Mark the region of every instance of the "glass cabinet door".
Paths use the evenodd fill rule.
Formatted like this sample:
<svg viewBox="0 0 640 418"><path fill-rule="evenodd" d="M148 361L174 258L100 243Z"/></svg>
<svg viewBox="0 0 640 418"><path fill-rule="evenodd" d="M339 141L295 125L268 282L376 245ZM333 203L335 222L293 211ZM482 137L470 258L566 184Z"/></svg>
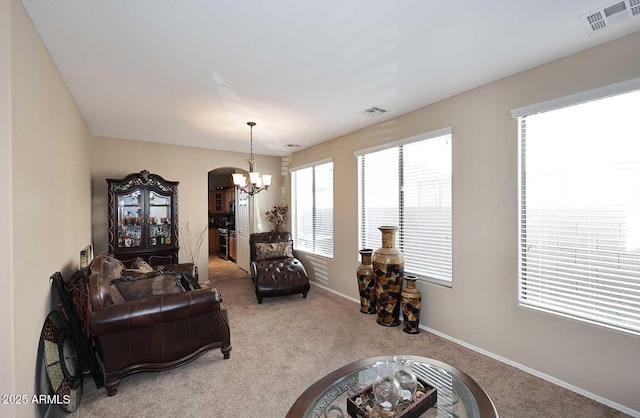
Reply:
<svg viewBox="0 0 640 418"><path fill-rule="evenodd" d="M153 191L149 191L149 210L148 221L149 227L148 246L150 247L166 245L170 245L172 237L171 212L171 196L162 195Z"/></svg>
<svg viewBox="0 0 640 418"><path fill-rule="evenodd" d="M118 235L118 239L117 244L119 248L140 247L142 243L144 220L144 204L143 193L138 188L130 193L117 196L118 211L117 215Z"/></svg>

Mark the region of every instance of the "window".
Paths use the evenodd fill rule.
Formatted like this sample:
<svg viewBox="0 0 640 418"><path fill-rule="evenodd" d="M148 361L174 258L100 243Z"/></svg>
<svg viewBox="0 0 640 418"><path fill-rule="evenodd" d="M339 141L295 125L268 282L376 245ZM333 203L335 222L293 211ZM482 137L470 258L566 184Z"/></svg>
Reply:
<svg viewBox="0 0 640 418"><path fill-rule="evenodd" d="M309 167L292 170L292 215L293 237L296 249L328 257L333 257L333 162L326 162Z"/></svg>
<svg viewBox="0 0 640 418"><path fill-rule="evenodd" d="M398 226L397 244L405 259L405 273L447 284L452 282L452 191L451 187L452 159L452 141L450 128L406 140L382 150L365 150L358 154L359 182L359 248L379 248L381 244L381 234L377 227L384 225Z"/></svg>
<svg viewBox="0 0 640 418"><path fill-rule="evenodd" d="M520 147L519 302L523 305L586 321L640 334L640 126L637 122L637 111L640 107L640 90L570 105L540 113L519 115Z"/></svg>

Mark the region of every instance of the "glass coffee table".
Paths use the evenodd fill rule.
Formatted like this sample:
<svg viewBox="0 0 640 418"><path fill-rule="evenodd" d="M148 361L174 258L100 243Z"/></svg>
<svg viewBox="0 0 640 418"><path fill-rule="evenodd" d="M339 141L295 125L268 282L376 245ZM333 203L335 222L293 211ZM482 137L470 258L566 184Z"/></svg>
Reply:
<svg viewBox="0 0 640 418"><path fill-rule="evenodd" d="M498 417L497 411L492 401L483 389L470 377L461 371L447 364L430 358L406 355L405 357L413 361L412 368L416 375L437 389L437 404L425 412L421 417L472 417L487 418ZM332 372L311 385L296 401L287 413L287 418L347 418L347 398L372 383L376 375L373 367L377 361L393 360L395 356L382 356L356 361Z"/></svg>

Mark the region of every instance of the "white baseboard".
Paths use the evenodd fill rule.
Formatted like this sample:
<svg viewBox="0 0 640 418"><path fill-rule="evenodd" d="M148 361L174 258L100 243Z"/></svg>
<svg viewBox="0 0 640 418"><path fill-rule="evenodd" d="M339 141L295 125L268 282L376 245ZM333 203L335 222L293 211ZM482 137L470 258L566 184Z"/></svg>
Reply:
<svg viewBox="0 0 640 418"><path fill-rule="evenodd" d="M480 348L423 325L419 325L419 328L453 342L471 350L477 352L493 359L509 365L554 384L579 394L627 414L633 417L640 418L640 412L627 407L577 387L547 374ZM311 281L309 282L332 293L359 304L359 300L338 292L323 285Z"/></svg>
<svg viewBox="0 0 640 418"><path fill-rule="evenodd" d="M460 340L438 331L419 324L419 328L465 347L469 349L501 362L519 369L525 372L557 385L564 388L572 391L603 404L637 418L640 418L640 412L636 411L617 403L582 389L549 375L519 363L503 357Z"/></svg>
<svg viewBox="0 0 640 418"><path fill-rule="evenodd" d="M342 293L336 291L318 283L313 281L310 281L310 283L321 288L330 292L337 295L356 303L360 304L359 300L355 298L353 298Z"/></svg>

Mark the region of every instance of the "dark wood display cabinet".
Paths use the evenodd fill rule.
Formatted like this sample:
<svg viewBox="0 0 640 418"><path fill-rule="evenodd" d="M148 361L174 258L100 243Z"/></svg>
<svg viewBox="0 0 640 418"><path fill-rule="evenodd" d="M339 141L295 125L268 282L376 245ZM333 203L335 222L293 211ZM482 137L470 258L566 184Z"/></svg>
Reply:
<svg viewBox="0 0 640 418"><path fill-rule="evenodd" d="M178 182L164 180L161 176L144 171L137 173L132 173L121 179L107 179L108 187L108 195L109 251L126 264L137 257L141 257L152 266L178 263Z"/></svg>

